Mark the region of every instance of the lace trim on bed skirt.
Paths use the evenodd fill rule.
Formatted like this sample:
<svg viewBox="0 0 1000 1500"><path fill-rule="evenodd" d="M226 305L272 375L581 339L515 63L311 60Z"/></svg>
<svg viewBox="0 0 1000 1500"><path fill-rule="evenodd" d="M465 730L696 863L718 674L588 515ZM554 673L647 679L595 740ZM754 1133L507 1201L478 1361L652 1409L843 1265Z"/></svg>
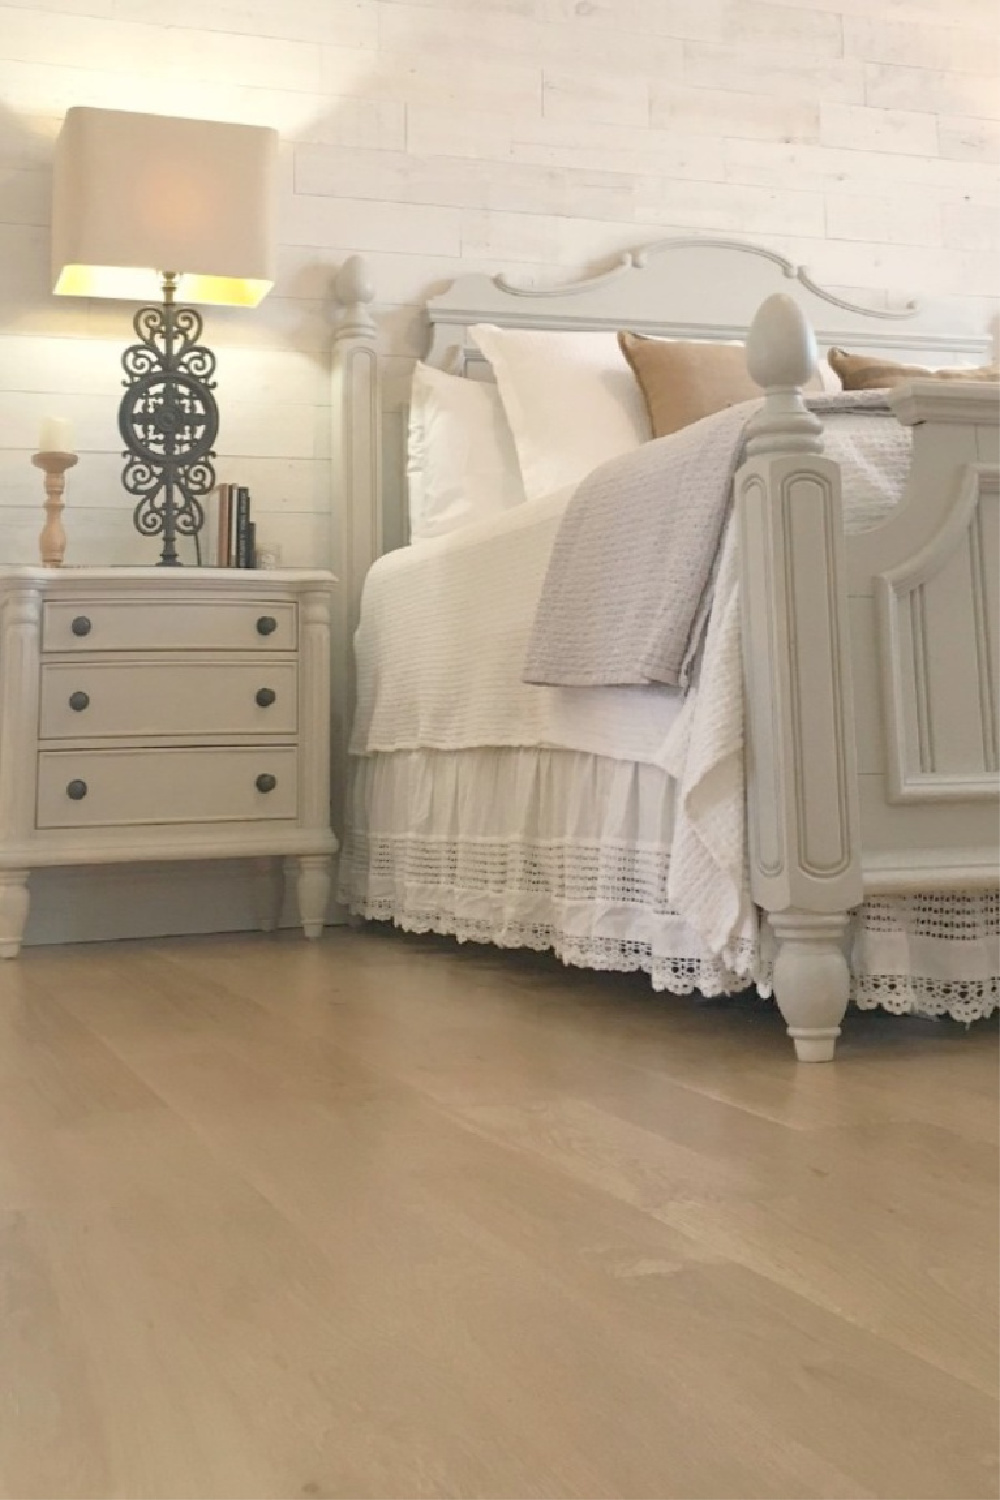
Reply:
<svg viewBox="0 0 1000 1500"><path fill-rule="evenodd" d="M756 942L734 944L733 968L711 955L665 899L669 858L665 850L605 842L597 845L479 840L457 843L436 837L363 835L349 834L341 861L340 898L354 914L368 919L391 921L406 931L444 935L499 947L551 951L568 965L603 971L648 973L654 989L681 995L698 992L707 997L739 992L755 982L766 988L770 965L760 965Z"/></svg>
<svg viewBox="0 0 1000 1500"><path fill-rule="evenodd" d="M669 857L665 850L512 844L490 840L461 843L412 835L368 836L355 832L346 843L341 866L341 898L358 917L392 922L403 930L510 948L551 951L568 965L603 971L648 973L654 989L680 995L699 993L707 997L736 992L754 982L764 996L770 993L771 963L755 943L739 943L732 969L700 949L699 940L665 901ZM872 900L854 916L852 1000L859 1008L954 1019L966 1023L989 1016L1000 1004L1000 977L937 978L905 968L920 961L920 943L947 941L954 960L966 942L979 949L1000 931L1000 900L991 892ZM595 930L603 923L623 927L618 936ZM637 934L653 925L657 931L648 938ZM887 938L896 943L896 953L885 948ZM927 968L940 968L940 952Z"/></svg>
<svg viewBox="0 0 1000 1500"><path fill-rule="evenodd" d="M679 995L700 994L707 998L746 990L752 981L733 974L714 959L654 956L650 943L598 937L574 937L544 924L506 923L501 932L492 922L464 919L442 911L422 913L412 908L398 909L394 900L385 898L350 904L353 913L367 920L390 921L402 930L419 934L432 933L457 939L460 943L471 942L504 948L551 952L567 965L596 971L624 973L641 972L649 975L653 990ZM756 959L752 944L740 944L740 952L748 968Z"/></svg>
<svg viewBox="0 0 1000 1500"><path fill-rule="evenodd" d="M856 981L852 989L852 1000L861 1009L881 1008L894 1014L912 1014L932 1018L947 1016L965 1024L989 1017L1000 1005L1000 981L997 977L976 981L935 980L921 976L866 975Z"/></svg>
<svg viewBox="0 0 1000 1500"><path fill-rule="evenodd" d="M965 1024L990 1016L1000 1005L1000 891L981 891L870 898L854 917L852 965L858 971L851 996L863 1010L879 1007L896 1014L917 1014L929 1017L948 1016Z"/></svg>
<svg viewBox="0 0 1000 1500"><path fill-rule="evenodd" d="M733 949L719 956L677 912L668 884L673 833L673 782L657 766L617 762L577 752L511 748L439 752L404 752L355 759L348 786L348 831L340 868L340 898L356 915L499 947L551 950L569 964L599 970L644 971L656 989L714 996L755 985L766 994L771 976L771 929L751 916ZM849 935L853 1001L859 1006L970 1021L990 1014L1000 1003L1000 895L996 891L869 899L852 919Z"/></svg>

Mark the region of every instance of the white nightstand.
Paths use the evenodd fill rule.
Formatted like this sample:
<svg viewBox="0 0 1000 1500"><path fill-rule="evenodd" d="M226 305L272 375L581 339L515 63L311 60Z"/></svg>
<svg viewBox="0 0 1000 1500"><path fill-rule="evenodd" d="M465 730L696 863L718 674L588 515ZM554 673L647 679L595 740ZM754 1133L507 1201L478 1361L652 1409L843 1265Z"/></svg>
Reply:
<svg viewBox="0 0 1000 1500"><path fill-rule="evenodd" d="M296 857L301 920L307 937L319 937L329 898L331 857L338 847L330 827L330 635L332 575L324 572L269 572L181 568L58 569L0 568L0 958L17 956L28 913L30 871L39 867L176 859L259 858L262 927L277 922L283 859Z"/></svg>

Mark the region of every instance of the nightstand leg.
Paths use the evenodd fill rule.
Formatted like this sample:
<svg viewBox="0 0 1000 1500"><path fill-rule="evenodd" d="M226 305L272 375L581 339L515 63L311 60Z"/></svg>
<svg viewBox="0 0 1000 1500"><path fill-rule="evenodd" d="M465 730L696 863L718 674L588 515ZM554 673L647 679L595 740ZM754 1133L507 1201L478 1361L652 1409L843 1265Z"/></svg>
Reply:
<svg viewBox="0 0 1000 1500"><path fill-rule="evenodd" d="M29 910L29 891L28 886L29 872L25 870L0 870L0 959L12 959L18 956Z"/></svg>
<svg viewBox="0 0 1000 1500"><path fill-rule="evenodd" d="M331 860L326 856L299 856L297 862L298 868L297 889L300 917L305 935L308 939L316 939L320 937L327 912L331 886Z"/></svg>
<svg viewBox="0 0 1000 1500"><path fill-rule="evenodd" d="M256 860L254 878L257 921L261 930L265 932L275 931L279 924L283 905L284 889L283 861L278 858L263 857Z"/></svg>

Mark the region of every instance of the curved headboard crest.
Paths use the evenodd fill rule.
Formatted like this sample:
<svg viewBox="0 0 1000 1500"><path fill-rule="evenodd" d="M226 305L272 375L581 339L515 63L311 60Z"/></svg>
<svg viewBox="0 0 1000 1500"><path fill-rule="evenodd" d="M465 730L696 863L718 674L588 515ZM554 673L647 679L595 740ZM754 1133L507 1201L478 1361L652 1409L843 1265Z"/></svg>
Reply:
<svg viewBox="0 0 1000 1500"><path fill-rule="evenodd" d="M503 273L493 278L495 285L503 291L516 296L563 296L620 278L631 270L643 270L656 258L672 251L692 248L701 251L708 247L759 256L775 264L786 278L797 281L818 297L844 310L886 320L904 320L913 316L919 309L919 303L910 300L902 309L888 309L859 304L839 296L823 287L813 279L806 267L797 265L777 252L767 248L735 240L688 236L665 238L634 250L624 250L607 270L546 288L522 284Z"/></svg>
<svg viewBox="0 0 1000 1500"><path fill-rule="evenodd" d="M426 312L431 331L429 361L453 366L458 352L466 363L477 358L463 331L476 321L492 321L504 327L598 329L629 328L652 335L705 339L743 339L757 309L768 296L795 283L795 295L823 347L842 342L873 352L919 354L924 359L989 358L990 340L979 328L957 325L955 308L925 307L912 301L898 308L862 304L826 288L807 269L768 247L726 238L687 236L666 238L646 246L621 252L611 263L589 275L540 285L519 282L514 276L473 274L457 278L443 293L428 302Z"/></svg>

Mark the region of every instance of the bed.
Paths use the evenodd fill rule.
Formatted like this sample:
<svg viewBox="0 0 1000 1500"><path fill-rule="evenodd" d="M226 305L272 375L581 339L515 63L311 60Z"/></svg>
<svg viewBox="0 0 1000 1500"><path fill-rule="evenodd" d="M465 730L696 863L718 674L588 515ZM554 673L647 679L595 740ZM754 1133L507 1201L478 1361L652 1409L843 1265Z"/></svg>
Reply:
<svg viewBox="0 0 1000 1500"><path fill-rule="evenodd" d="M998 1004L998 854L997 667L1000 658L998 467L995 385L915 380L878 399L879 422L800 395L813 370L813 342L931 366L988 364L991 340L930 308L861 307L821 289L806 272L761 246L690 239L662 242L582 281L542 289L479 276L463 277L428 304L429 365L477 382L492 374L469 328L603 332L625 328L657 339L743 343L764 399L751 404L692 684L682 688L654 680L562 685L524 681L524 661L575 485L533 494L529 501L404 548L404 417L376 355L371 286L360 261L349 262L338 277L333 379L335 506L343 587L345 649L338 692L348 764L340 897L356 916L503 946L546 948L583 967L646 970L656 988L709 995L753 985L776 998L801 1062L830 1061L848 1004L976 1020Z"/></svg>

